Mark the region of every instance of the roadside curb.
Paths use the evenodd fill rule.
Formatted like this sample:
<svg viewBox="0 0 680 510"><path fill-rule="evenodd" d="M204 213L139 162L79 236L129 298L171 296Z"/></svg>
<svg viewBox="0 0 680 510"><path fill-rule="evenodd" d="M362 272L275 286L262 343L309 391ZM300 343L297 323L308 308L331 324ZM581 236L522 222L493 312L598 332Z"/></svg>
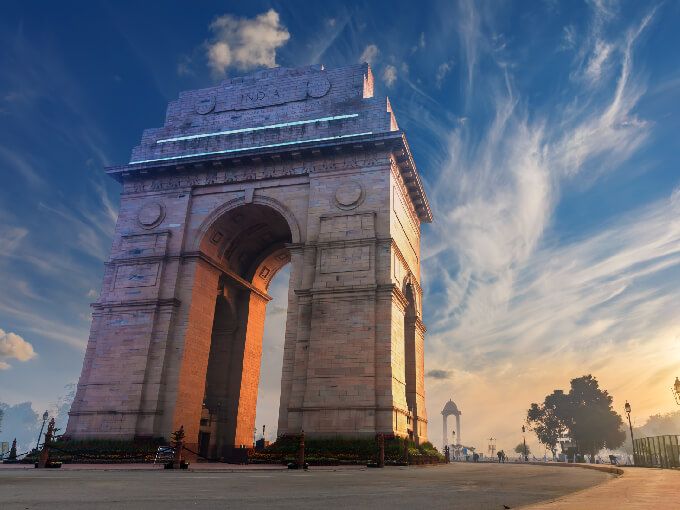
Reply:
<svg viewBox="0 0 680 510"><path fill-rule="evenodd" d="M538 462L525 462L521 464L538 465L550 467L576 468L589 469L601 471L611 473L620 476L624 474L624 470L620 467L608 465L603 465L575 463L560 463L556 462L550 464Z"/></svg>

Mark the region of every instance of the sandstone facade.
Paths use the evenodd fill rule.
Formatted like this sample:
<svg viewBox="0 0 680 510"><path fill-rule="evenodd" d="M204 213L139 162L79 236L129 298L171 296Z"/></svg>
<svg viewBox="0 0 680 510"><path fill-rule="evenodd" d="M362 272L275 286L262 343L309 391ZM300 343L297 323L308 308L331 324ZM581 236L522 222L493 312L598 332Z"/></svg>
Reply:
<svg viewBox="0 0 680 510"><path fill-rule="evenodd" d="M123 187L120 212L100 296L94 307L90 338L66 433L75 438L165 436L183 425L189 446L200 447L212 456L228 455L231 448L252 445L263 327L270 281L281 268L291 263L278 434L305 432L309 436L371 437L377 433L408 435L426 441L423 344L425 328L421 320L420 225L433 219L403 132L399 130L387 98L373 98L373 77L367 64L328 70L318 67L268 69L250 76L225 80L219 86L185 93L168 106L164 127L146 130L128 165L106 169Z"/></svg>

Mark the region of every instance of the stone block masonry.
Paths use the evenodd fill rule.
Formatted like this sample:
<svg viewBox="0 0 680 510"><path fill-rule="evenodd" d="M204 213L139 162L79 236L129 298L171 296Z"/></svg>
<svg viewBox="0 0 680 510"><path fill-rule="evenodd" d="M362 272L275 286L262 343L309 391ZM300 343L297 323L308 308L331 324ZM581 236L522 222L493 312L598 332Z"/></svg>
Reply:
<svg viewBox="0 0 680 510"><path fill-rule="evenodd" d="M66 433L75 438L133 438L136 434L168 437L183 424L187 446L228 458L235 450L252 444L263 329L270 281L281 268L291 263L278 430L279 434L306 432L308 436L373 437L377 432L427 440L424 382L422 291L420 284L420 225L433 219L406 140L386 98L373 97L373 78L367 63L334 69L318 66L269 69L244 77L227 79L216 87L186 92L168 106L164 127L146 130L128 165L109 168L106 172L122 184L121 207L99 299L94 303L93 323L82 370Z"/></svg>

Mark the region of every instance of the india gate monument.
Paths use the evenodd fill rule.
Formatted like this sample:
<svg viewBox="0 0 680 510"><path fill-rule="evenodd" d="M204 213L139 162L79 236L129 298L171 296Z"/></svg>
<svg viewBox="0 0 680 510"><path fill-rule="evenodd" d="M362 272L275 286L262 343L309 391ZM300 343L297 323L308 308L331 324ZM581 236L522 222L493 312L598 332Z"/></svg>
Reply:
<svg viewBox="0 0 680 510"><path fill-rule="evenodd" d="M298 434L303 428L308 437L373 437L377 432L427 441L427 418L425 410L422 305L420 278L420 225L432 221L432 214L404 134L399 128L387 97L373 97L373 77L367 63L334 69L319 66L267 69L249 76L226 79L218 86L183 93L168 105L163 127L146 129L128 164L105 170L122 185L121 206L99 298L94 304L90 337L66 433L74 439L103 438L126 440L141 436L168 437L183 425L188 446L212 457L229 456L233 449L252 446L268 286L278 271L291 263L277 434Z"/></svg>

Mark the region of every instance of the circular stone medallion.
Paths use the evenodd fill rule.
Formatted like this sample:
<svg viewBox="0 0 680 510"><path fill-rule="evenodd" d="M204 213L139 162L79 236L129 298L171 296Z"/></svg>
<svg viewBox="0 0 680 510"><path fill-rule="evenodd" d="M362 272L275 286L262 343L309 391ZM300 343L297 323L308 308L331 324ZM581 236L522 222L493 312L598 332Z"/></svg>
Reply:
<svg viewBox="0 0 680 510"><path fill-rule="evenodd" d="M356 182L350 182L348 183L342 184L337 188L334 196L336 205L338 208L346 210L356 208L363 201L364 195L364 190L360 183Z"/></svg>
<svg viewBox="0 0 680 510"><path fill-rule="evenodd" d="M215 96L211 95L202 99L197 100L195 104L195 108L196 112L202 115L205 115L209 113L214 109L215 105Z"/></svg>
<svg viewBox="0 0 680 510"><path fill-rule="evenodd" d="M326 77L319 77L313 79L308 82L307 89L308 95L313 98L319 98L325 95L329 91L330 87L330 83Z"/></svg>
<svg viewBox="0 0 680 510"><path fill-rule="evenodd" d="M138 223L144 228L149 229L154 227L161 223L165 215L164 207L158 202L149 202L144 204L138 214Z"/></svg>

